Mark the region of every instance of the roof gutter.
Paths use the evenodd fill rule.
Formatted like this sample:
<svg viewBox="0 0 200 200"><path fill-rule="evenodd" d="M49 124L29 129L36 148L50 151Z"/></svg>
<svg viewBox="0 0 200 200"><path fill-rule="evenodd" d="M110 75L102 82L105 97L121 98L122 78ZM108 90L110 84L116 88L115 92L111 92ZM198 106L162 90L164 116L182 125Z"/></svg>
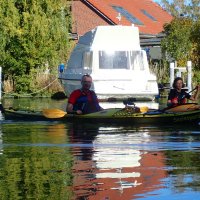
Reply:
<svg viewBox="0 0 200 200"><path fill-rule="evenodd" d="M114 25L117 23L115 23L109 18L101 12L89 2L87 0L83 0L83 2L87 3L86 4L92 8L99 14L109 22Z"/></svg>

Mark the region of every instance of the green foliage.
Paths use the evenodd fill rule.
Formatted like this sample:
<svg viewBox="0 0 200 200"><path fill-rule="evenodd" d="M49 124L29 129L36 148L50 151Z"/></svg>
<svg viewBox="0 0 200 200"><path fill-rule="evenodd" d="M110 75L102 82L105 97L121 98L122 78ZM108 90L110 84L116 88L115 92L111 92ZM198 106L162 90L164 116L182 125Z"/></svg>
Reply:
<svg viewBox="0 0 200 200"><path fill-rule="evenodd" d="M195 85L200 84L200 70L198 69L196 70L195 71L195 72L193 76L193 82Z"/></svg>
<svg viewBox="0 0 200 200"><path fill-rule="evenodd" d="M25 92L27 93L31 92L30 89L30 85L31 81L29 75L23 75L21 76L16 76L15 79L15 90L17 93L21 93Z"/></svg>
<svg viewBox="0 0 200 200"><path fill-rule="evenodd" d="M194 45L193 44L192 60L198 70L200 70L200 18L199 20L195 22L193 27L191 35L191 39Z"/></svg>
<svg viewBox="0 0 200 200"><path fill-rule="evenodd" d="M187 18L175 18L170 24L166 24L164 27L165 33L166 33L166 37L162 40L161 44L162 48L163 51L168 53L172 59L178 61L178 63L184 66L186 63L186 61L191 59L191 55L193 44L191 40L190 39L191 33L191 29L193 24L192 20L191 20Z"/></svg>
<svg viewBox="0 0 200 200"><path fill-rule="evenodd" d="M193 64L193 68L195 71L200 69L200 14L199 10L200 6L200 0L194 0L190 1L186 0L176 0L172 1L168 0L161 0L161 7L174 16L174 20L170 23L164 26L164 32L166 33L166 37L162 40L161 45L163 53L166 55L166 60L171 61L177 61L177 66L186 66L186 61L191 60ZM196 76L194 72L195 79L198 79L197 74Z"/></svg>
<svg viewBox="0 0 200 200"><path fill-rule="evenodd" d="M31 69L37 68L48 64L52 68L56 66L61 62L65 62L68 56L70 44L68 34L70 31L71 27L70 6L69 1L59 0L10 0L8 1L0 0L0 40L1 44L0 49L0 64L3 68L3 72L5 76L12 75L14 79L19 76L22 76L25 81L25 75L29 74ZM23 90L17 88L22 86L15 86L18 91ZM19 78L14 83L20 83ZM25 83L29 83L27 79Z"/></svg>
<svg viewBox="0 0 200 200"><path fill-rule="evenodd" d="M176 66L186 66L186 61L191 60L196 71L200 69L200 19L196 21L193 20L189 18L176 18L169 24L165 24L164 28L166 35L166 36L161 42L162 51L168 56L167 60L168 59L176 60L178 65Z"/></svg>

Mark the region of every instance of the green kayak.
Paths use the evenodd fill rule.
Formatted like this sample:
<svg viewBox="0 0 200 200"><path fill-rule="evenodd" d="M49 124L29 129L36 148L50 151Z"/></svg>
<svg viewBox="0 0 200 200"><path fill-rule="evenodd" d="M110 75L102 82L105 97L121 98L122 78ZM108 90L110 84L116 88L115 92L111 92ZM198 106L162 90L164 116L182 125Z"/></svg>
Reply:
<svg viewBox="0 0 200 200"><path fill-rule="evenodd" d="M89 114L82 115L68 114L62 110L56 109L47 109L46 112L42 111L26 111L9 109L5 109L4 115L6 120L23 120L23 121L27 120L32 121L36 120L39 121L43 120L54 121L58 121L81 122L88 122L88 123L92 122L96 123L100 122L105 123L118 123L141 124L155 124L172 123L195 122L200 122L200 111L199 107L195 104L191 104L189 105L195 105L195 107L193 106L192 109L188 109L189 106L183 108L183 105L180 109L174 108L175 109L154 110L150 110L146 112L137 112L133 109L127 108L115 108L107 109L97 112Z"/></svg>

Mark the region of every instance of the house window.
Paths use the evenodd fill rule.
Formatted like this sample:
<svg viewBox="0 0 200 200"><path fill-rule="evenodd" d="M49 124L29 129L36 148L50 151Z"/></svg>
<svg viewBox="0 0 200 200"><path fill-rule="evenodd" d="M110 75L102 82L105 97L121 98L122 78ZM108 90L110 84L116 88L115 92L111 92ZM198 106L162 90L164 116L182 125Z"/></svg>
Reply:
<svg viewBox="0 0 200 200"><path fill-rule="evenodd" d="M129 21L134 24L143 25L144 25L140 20L135 17L122 7L120 6L113 6L111 7L123 16Z"/></svg>
<svg viewBox="0 0 200 200"><path fill-rule="evenodd" d="M146 16L152 20L154 21L158 21L156 19L145 10L142 9L141 12Z"/></svg>
<svg viewBox="0 0 200 200"><path fill-rule="evenodd" d="M124 51L117 51L113 52L99 51L99 68L102 69L129 69L128 58L128 52Z"/></svg>

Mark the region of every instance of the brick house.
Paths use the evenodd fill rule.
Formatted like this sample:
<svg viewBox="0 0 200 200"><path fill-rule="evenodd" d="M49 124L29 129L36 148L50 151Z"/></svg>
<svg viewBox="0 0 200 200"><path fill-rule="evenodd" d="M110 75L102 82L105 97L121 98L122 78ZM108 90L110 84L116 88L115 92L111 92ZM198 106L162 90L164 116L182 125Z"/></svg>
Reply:
<svg viewBox="0 0 200 200"><path fill-rule="evenodd" d="M160 6L151 0L74 0L71 7L73 23L72 26L72 32L74 36L78 39L82 35L100 25L119 25L117 24L125 25L129 25L133 24L139 28L140 34L140 43L143 48L156 46L160 46L160 41L163 36L162 32L164 23L168 23L172 20L172 16L161 8Z"/></svg>

